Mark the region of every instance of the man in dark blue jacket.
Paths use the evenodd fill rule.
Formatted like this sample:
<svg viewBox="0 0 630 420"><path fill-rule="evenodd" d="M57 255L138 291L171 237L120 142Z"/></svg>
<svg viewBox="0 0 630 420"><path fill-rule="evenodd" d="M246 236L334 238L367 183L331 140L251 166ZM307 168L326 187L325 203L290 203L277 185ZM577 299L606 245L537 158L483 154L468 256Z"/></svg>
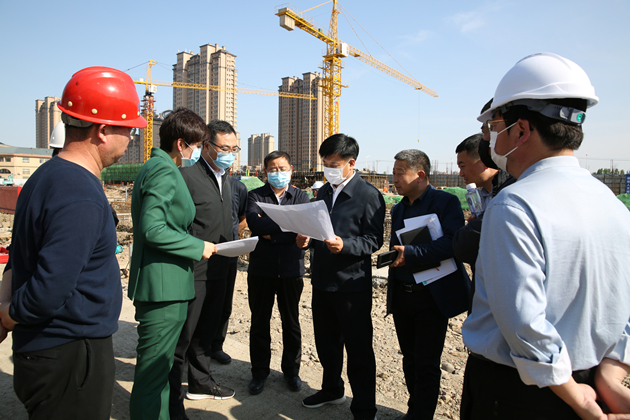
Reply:
<svg viewBox="0 0 630 420"><path fill-rule="evenodd" d="M100 170L117 162L125 154L132 128L146 128L146 122L140 114L136 89L131 78L119 70L103 67L90 67L77 72L67 84L57 105L62 112L61 118L65 125L65 143L61 152L38 169L27 181L18 198L13 229L10 266L0 289L0 319L5 328L13 331L14 390L32 419L83 419L104 420L110 418L115 371L112 334L117 331L122 299L119 265L115 256L116 232L110 207L99 180ZM6 336L0 327L0 342Z"/></svg>
<svg viewBox="0 0 630 420"><path fill-rule="evenodd" d="M375 397L375 359L372 344L373 333L371 316L372 288L371 255L383 245L385 203L379 191L360 177L354 170L359 148L355 139L344 134L335 134L324 141L318 150L324 166L324 174L328 182L318 192L317 200L323 200L328 208L336 237L325 242L313 240L311 262L313 294L312 305L314 332L318 355L324 371L321 391L305 399L302 404L309 408L316 408L326 404L341 404L344 400L344 383L341 377L344 344L348 355L347 373L353 393L351 410L355 419L374 419L376 414ZM299 244L306 244L307 238L298 235Z"/></svg>
<svg viewBox="0 0 630 420"><path fill-rule="evenodd" d="M253 236L259 236L259 241L254 251L250 253L248 273L248 295L251 314L250 345L250 354L252 377L249 387L250 394L255 395L262 392L265 380L270 372L271 348L270 321L276 294L281 317L283 334L283 352L281 366L288 388L292 391L299 391L302 383L299 374L301 355L301 331L299 321L299 302L303 288L304 262L304 251L296 245L296 233L283 232L279 226L261 210L257 203L265 203L279 205L288 205L309 203L309 197L305 192L290 185L292 170L289 154L281 151L273 151L265 157L264 162L268 183L261 187L249 192L246 216L248 225Z"/></svg>
<svg viewBox="0 0 630 420"><path fill-rule="evenodd" d="M425 153L412 149L399 152L395 157L393 182L398 192L404 198L392 210L391 247L399 253L389 271L388 292L388 313L393 313L398 338L403 357L403 371L410 396L408 413L399 420L433 420L440 387L440 361L449 318L458 315L467 309L470 295L470 281L462 264L458 262L456 271L425 286L415 282L413 274L418 266L442 261L453 257L452 239L455 232L464 225L464 218L459 200L455 195L435 189L429 182L430 160ZM436 213L442 227L443 237L420 245L401 245L395 232L404 227L404 219Z"/></svg>

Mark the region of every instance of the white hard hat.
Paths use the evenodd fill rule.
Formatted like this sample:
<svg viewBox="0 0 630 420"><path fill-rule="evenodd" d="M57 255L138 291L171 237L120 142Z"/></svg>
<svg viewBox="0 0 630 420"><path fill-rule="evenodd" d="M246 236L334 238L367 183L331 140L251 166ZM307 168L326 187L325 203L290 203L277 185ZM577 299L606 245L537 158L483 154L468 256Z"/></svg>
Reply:
<svg viewBox="0 0 630 420"><path fill-rule="evenodd" d="M538 53L523 58L514 65L501 80L495 92L491 107L477 118L481 122L489 121L497 109L508 104L519 105L526 105L531 109L550 117L580 123L584 120L584 112L571 114L572 108L563 108L556 105L544 110L547 100L571 98L576 99L583 99L587 101L587 107L591 107L597 104L599 100L589 78L582 68L572 61L552 53Z"/></svg>
<svg viewBox="0 0 630 420"><path fill-rule="evenodd" d="M311 188L311 189L316 190L320 189L324 184L322 181L316 181Z"/></svg>
<svg viewBox="0 0 630 420"><path fill-rule="evenodd" d="M63 148L65 140L65 126L63 122L59 122L54 128L51 134L49 142L49 148Z"/></svg>

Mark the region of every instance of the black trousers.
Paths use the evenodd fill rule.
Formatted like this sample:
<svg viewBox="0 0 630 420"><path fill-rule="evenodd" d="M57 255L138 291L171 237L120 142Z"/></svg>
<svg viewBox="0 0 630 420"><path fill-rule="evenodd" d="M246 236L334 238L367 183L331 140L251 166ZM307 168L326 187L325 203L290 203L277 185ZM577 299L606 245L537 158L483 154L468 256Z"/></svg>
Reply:
<svg viewBox="0 0 630 420"><path fill-rule="evenodd" d="M229 321L232 311L234 290L237 271L237 261L229 264L228 269L226 287L221 316L217 332L214 337L211 344L212 351L214 352L223 350L223 346L227 333Z"/></svg>
<svg viewBox="0 0 630 420"><path fill-rule="evenodd" d="M111 411L115 369L112 337L81 339L49 349L30 352L14 353L14 388L18 397L25 407L31 420L55 420L80 419L109 420Z"/></svg>
<svg viewBox="0 0 630 420"><path fill-rule="evenodd" d="M313 288L312 297L312 310L315 341L319 359L323 368L322 390L339 398L344 394L344 383L341 377L343 365L343 351L344 345L347 353L347 372L353 394L351 409L355 419L374 419L376 413L375 396L375 387L376 367L373 346L373 331L371 315L372 299L372 288L358 292L328 292Z"/></svg>
<svg viewBox="0 0 630 420"><path fill-rule="evenodd" d="M427 287L411 292L404 291L400 284L394 283L389 287L393 287L392 311L398 339L403 356L403 370L407 387L410 395L408 403L409 409L408 414L410 419L419 420L432 420L436 408L439 395L441 374L440 367L441 358L448 322L448 318L441 313Z"/></svg>
<svg viewBox="0 0 630 420"><path fill-rule="evenodd" d="M250 354L252 377L256 379L265 379L270 372L271 348L270 321L275 298L277 295L278 309L281 317L282 327L283 348L281 368L285 376L291 377L299 374L301 358L301 330L299 322L299 303L303 287L303 281L302 277L282 278L269 278L248 274L248 297L251 314L250 341Z"/></svg>
<svg viewBox="0 0 630 420"><path fill-rule="evenodd" d="M182 329L175 351L173 365L169 374L170 394L170 400L169 404L171 416L179 415L184 413L183 401L185 396L185 392L182 386L183 375L188 362L188 391L192 393L207 393L216 383L210 373L210 365L211 341L217 331L221 317L226 283L224 279L217 281L195 281L195 296L188 304L187 318Z"/></svg>
<svg viewBox="0 0 630 420"><path fill-rule="evenodd" d="M511 419L518 420L578 420L579 416L561 399L548 387L540 388L535 385L525 385L520 378L517 369L503 365L471 355L466 365L460 414L461 420ZM594 386L593 378L595 369L573 372L573 378L579 383L584 383Z"/></svg>

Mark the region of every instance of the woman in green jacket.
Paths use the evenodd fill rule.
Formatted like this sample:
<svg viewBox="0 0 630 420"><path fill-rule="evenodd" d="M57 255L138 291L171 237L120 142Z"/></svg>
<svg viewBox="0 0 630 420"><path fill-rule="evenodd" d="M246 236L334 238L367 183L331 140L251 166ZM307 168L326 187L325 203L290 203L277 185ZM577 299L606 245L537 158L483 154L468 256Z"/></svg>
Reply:
<svg viewBox="0 0 630 420"><path fill-rule="evenodd" d="M194 297L193 262L208 258L216 252L215 245L194 237L187 233L195 215L195 206L177 166L189 165L199 154L201 143L209 138L209 131L203 120L191 110L180 108L167 116L160 128L160 148L152 148L150 159L143 165L134 183L131 208L134 240L132 253L128 297L133 300L136 311L135 319L139 322L138 333L137 360L130 402L131 419L169 419L169 395L168 374L172 366L175 347L187 314L188 301Z"/></svg>

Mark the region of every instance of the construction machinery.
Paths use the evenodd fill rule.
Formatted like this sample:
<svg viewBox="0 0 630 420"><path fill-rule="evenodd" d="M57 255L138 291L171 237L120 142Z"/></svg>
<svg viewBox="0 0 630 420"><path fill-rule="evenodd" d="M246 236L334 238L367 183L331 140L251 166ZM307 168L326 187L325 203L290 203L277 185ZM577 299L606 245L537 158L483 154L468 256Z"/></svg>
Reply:
<svg viewBox="0 0 630 420"><path fill-rule="evenodd" d="M409 85L434 97L438 96L435 92L420 83L377 60L373 57L339 40L337 26L337 16L339 12L337 6L337 0L330 0L313 8L300 12L290 4L276 7L276 14L280 19L280 26L290 31L297 27L316 37L327 44L327 51L323 61L322 95L324 100L324 139L339 132L339 103L338 99L341 95L342 83L341 74L343 65L341 59L350 55L404 82ZM305 15L306 12L331 2L332 1L333 5L332 14L327 35L317 28L314 22Z"/></svg>
<svg viewBox="0 0 630 420"><path fill-rule="evenodd" d="M287 92L267 91L267 90L244 88L233 88L224 86L179 82L152 81L152 69L153 65L158 64L153 60L149 60L147 67L146 79L142 79L133 82L146 86L145 94L142 100L144 109L147 126L144 132L144 161L146 162L150 157L151 150L153 146L153 126L154 106L155 100L153 95L157 92L157 86L161 86L177 88L223 91L237 93L252 94L283 97L300 99L315 100L315 96L308 94L303 94Z"/></svg>

